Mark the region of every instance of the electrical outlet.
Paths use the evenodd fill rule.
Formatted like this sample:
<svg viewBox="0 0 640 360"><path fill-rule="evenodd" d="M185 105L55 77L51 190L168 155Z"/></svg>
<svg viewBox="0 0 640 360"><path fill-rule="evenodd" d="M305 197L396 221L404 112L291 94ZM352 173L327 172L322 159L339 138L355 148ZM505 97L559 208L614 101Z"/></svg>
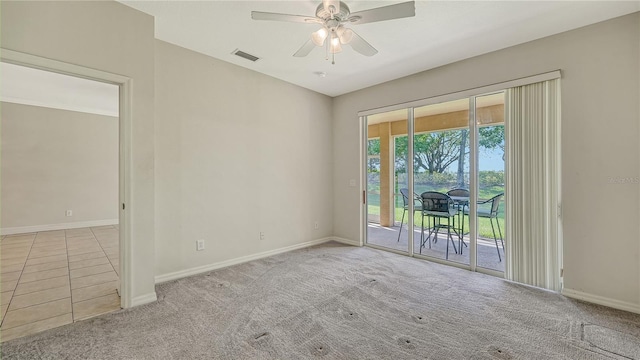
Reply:
<svg viewBox="0 0 640 360"><path fill-rule="evenodd" d="M356 180L354 179L350 179L349 182L349 186L351 187L355 187L356 185Z"/></svg>
<svg viewBox="0 0 640 360"><path fill-rule="evenodd" d="M65 215L67 217L71 217L73 214L72 210L66 210Z"/></svg>
<svg viewBox="0 0 640 360"><path fill-rule="evenodd" d="M205 243L203 239L201 239L196 241L196 251L201 251L205 249Z"/></svg>
<svg viewBox="0 0 640 360"><path fill-rule="evenodd" d="M319 223L317 220L314 225L314 229L317 229L315 230L319 229Z"/></svg>
<svg viewBox="0 0 640 360"><path fill-rule="evenodd" d="M265 234L264 232L260 232L259 234L260 238L260 240L265 240Z"/></svg>

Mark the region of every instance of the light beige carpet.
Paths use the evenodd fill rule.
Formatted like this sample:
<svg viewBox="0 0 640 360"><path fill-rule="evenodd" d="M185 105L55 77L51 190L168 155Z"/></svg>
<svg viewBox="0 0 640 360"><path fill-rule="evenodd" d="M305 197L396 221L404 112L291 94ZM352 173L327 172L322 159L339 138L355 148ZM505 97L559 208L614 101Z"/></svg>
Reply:
<svg viewBox="0 0 640 360"><path fill-rule="evenodd" d="M159 302L73 324L2 344L2 359L406 359L640 359L640 316L570 300L556 294L510 283L501 279L368 248L357 248L330 243L163 284L157 287Z"/></svg>

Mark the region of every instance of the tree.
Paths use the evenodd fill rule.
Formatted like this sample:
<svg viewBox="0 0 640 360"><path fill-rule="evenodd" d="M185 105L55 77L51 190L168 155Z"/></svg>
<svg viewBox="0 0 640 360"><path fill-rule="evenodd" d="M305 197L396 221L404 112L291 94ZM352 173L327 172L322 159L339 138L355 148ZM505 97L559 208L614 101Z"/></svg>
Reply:
<svg viewBox="0 0 640 360"><path fill-rule="evenodd" d="M479 128L479 140L478 142L480 147L485 149L490 150L497 148L501 149L503 154L502 157L504 161L505 140L504 135L504 125L498 125L496 126L491 126L483 127Z"/></svg>
<svg viewBox="0 0 640 360"><path fill-rule="evenodd" d="M465 162L467 150L467 144L468 130L461 130L461 138L459 146L459 157L457 173L457 186L460 188L465 188L464 173Z"/></svg>
<svg viewBox="0 0 640 360"><path fill-rule="evenodd" d="M460 145L464 136L462 131L446 131L442 132L434 132L415 135L414 142L414 172L426 171L430 174L437 173L442 173L452 164L457 161L460 155ZM396 139L396 157L406 158L408 145L407 137L400 137ZM464 151L464 156L469 152Z"/></svg>
<svg viewBox="0 0 640 360"><path fill-rule="evenodd" d="M368 168L368 173L375 173L379 172L380 165L380 161L379 157L374 157L380 155L380 139L372 139L368 140L367 153L370 156L375 156L367 158Z"/></svg>
<svg viewBox="0 0 640 360"><path fill-rule="evenodd" d="M457 184L460 188L465 186L464 175L466 159L469 153L469 129L462 129L418 134L414 137L414 172L426 171L430 174L445 172L450 165L457 162ZM480 127L478 142L480 148L491 150L498 148L502 150L504 159L504 125ZM397 173L406 173L406 164L408 141L406 136L396 137L396 156L395 163ZM379 141L369 140L368 154L379 154Z"/></svg>
<svg viewBox="0 0 640 360"><path fill-rule="evenodd" d="M379 155L380 153L380 139L370 139L369 141L368 139L368 144L367 149L368 155Z"/></svg>

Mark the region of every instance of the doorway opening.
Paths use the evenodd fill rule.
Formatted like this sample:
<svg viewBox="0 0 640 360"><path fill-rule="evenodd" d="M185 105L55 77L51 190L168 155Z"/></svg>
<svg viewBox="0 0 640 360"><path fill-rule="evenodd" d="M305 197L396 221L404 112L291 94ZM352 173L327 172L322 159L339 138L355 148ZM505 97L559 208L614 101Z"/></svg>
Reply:
<svg viewBox="0 0 640 360"><path fill-rule="evenodd" d="M0 89L2 138L0 191L3 199L0 248L2 285L2 321L0 329L4 341L85 319L121 308L122 242L123 225L121 207L123 202L122 163L122 123L119 85L1 61L3 80Z"/></svg>

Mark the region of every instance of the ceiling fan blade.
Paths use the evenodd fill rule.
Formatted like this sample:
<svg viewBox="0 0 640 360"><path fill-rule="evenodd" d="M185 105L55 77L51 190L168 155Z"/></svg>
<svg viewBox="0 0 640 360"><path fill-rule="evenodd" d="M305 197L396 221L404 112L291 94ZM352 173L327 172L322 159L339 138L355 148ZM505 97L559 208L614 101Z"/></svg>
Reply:
<svg viewBox="0 0 640 360"><path fill-rule="evenodd" d="M368 56L372 56L378 53L377 49L376 49L356 33L352 31L352 38L348 45L349 45L357 52L363 55Z"/></svg>
<svg viewBox="0 0 640 360"><path fill-rule="evenodd" d="M304 57L308 55L313 49L316 46L311 39L310 39L292 56L297 57Z"/></svg>
<svg viewBox="0 0 640 360"><path fill-rule="evenodd" d="M293 15L277 13L261 12L256 11L252 11L251 16L253 20L281 21L289 22L308 23L317 23L321 21L314 17L305 16L301 15Z"/></svg>
<svg viewBox="0 0 640 360"><path fill-rule="evenodd" d="M376 22L402 18L415 16L415 2L411 1L402 3L357 12L350 15L349 20L352 24L360 24Z"/></svg>
<svg viewBox="0 0 640 360"><path fill-rule="evenodd" d="M336 14L340 12L340 1L338 0L323 0L323 5L326 12L330 14Z"/></svg>

